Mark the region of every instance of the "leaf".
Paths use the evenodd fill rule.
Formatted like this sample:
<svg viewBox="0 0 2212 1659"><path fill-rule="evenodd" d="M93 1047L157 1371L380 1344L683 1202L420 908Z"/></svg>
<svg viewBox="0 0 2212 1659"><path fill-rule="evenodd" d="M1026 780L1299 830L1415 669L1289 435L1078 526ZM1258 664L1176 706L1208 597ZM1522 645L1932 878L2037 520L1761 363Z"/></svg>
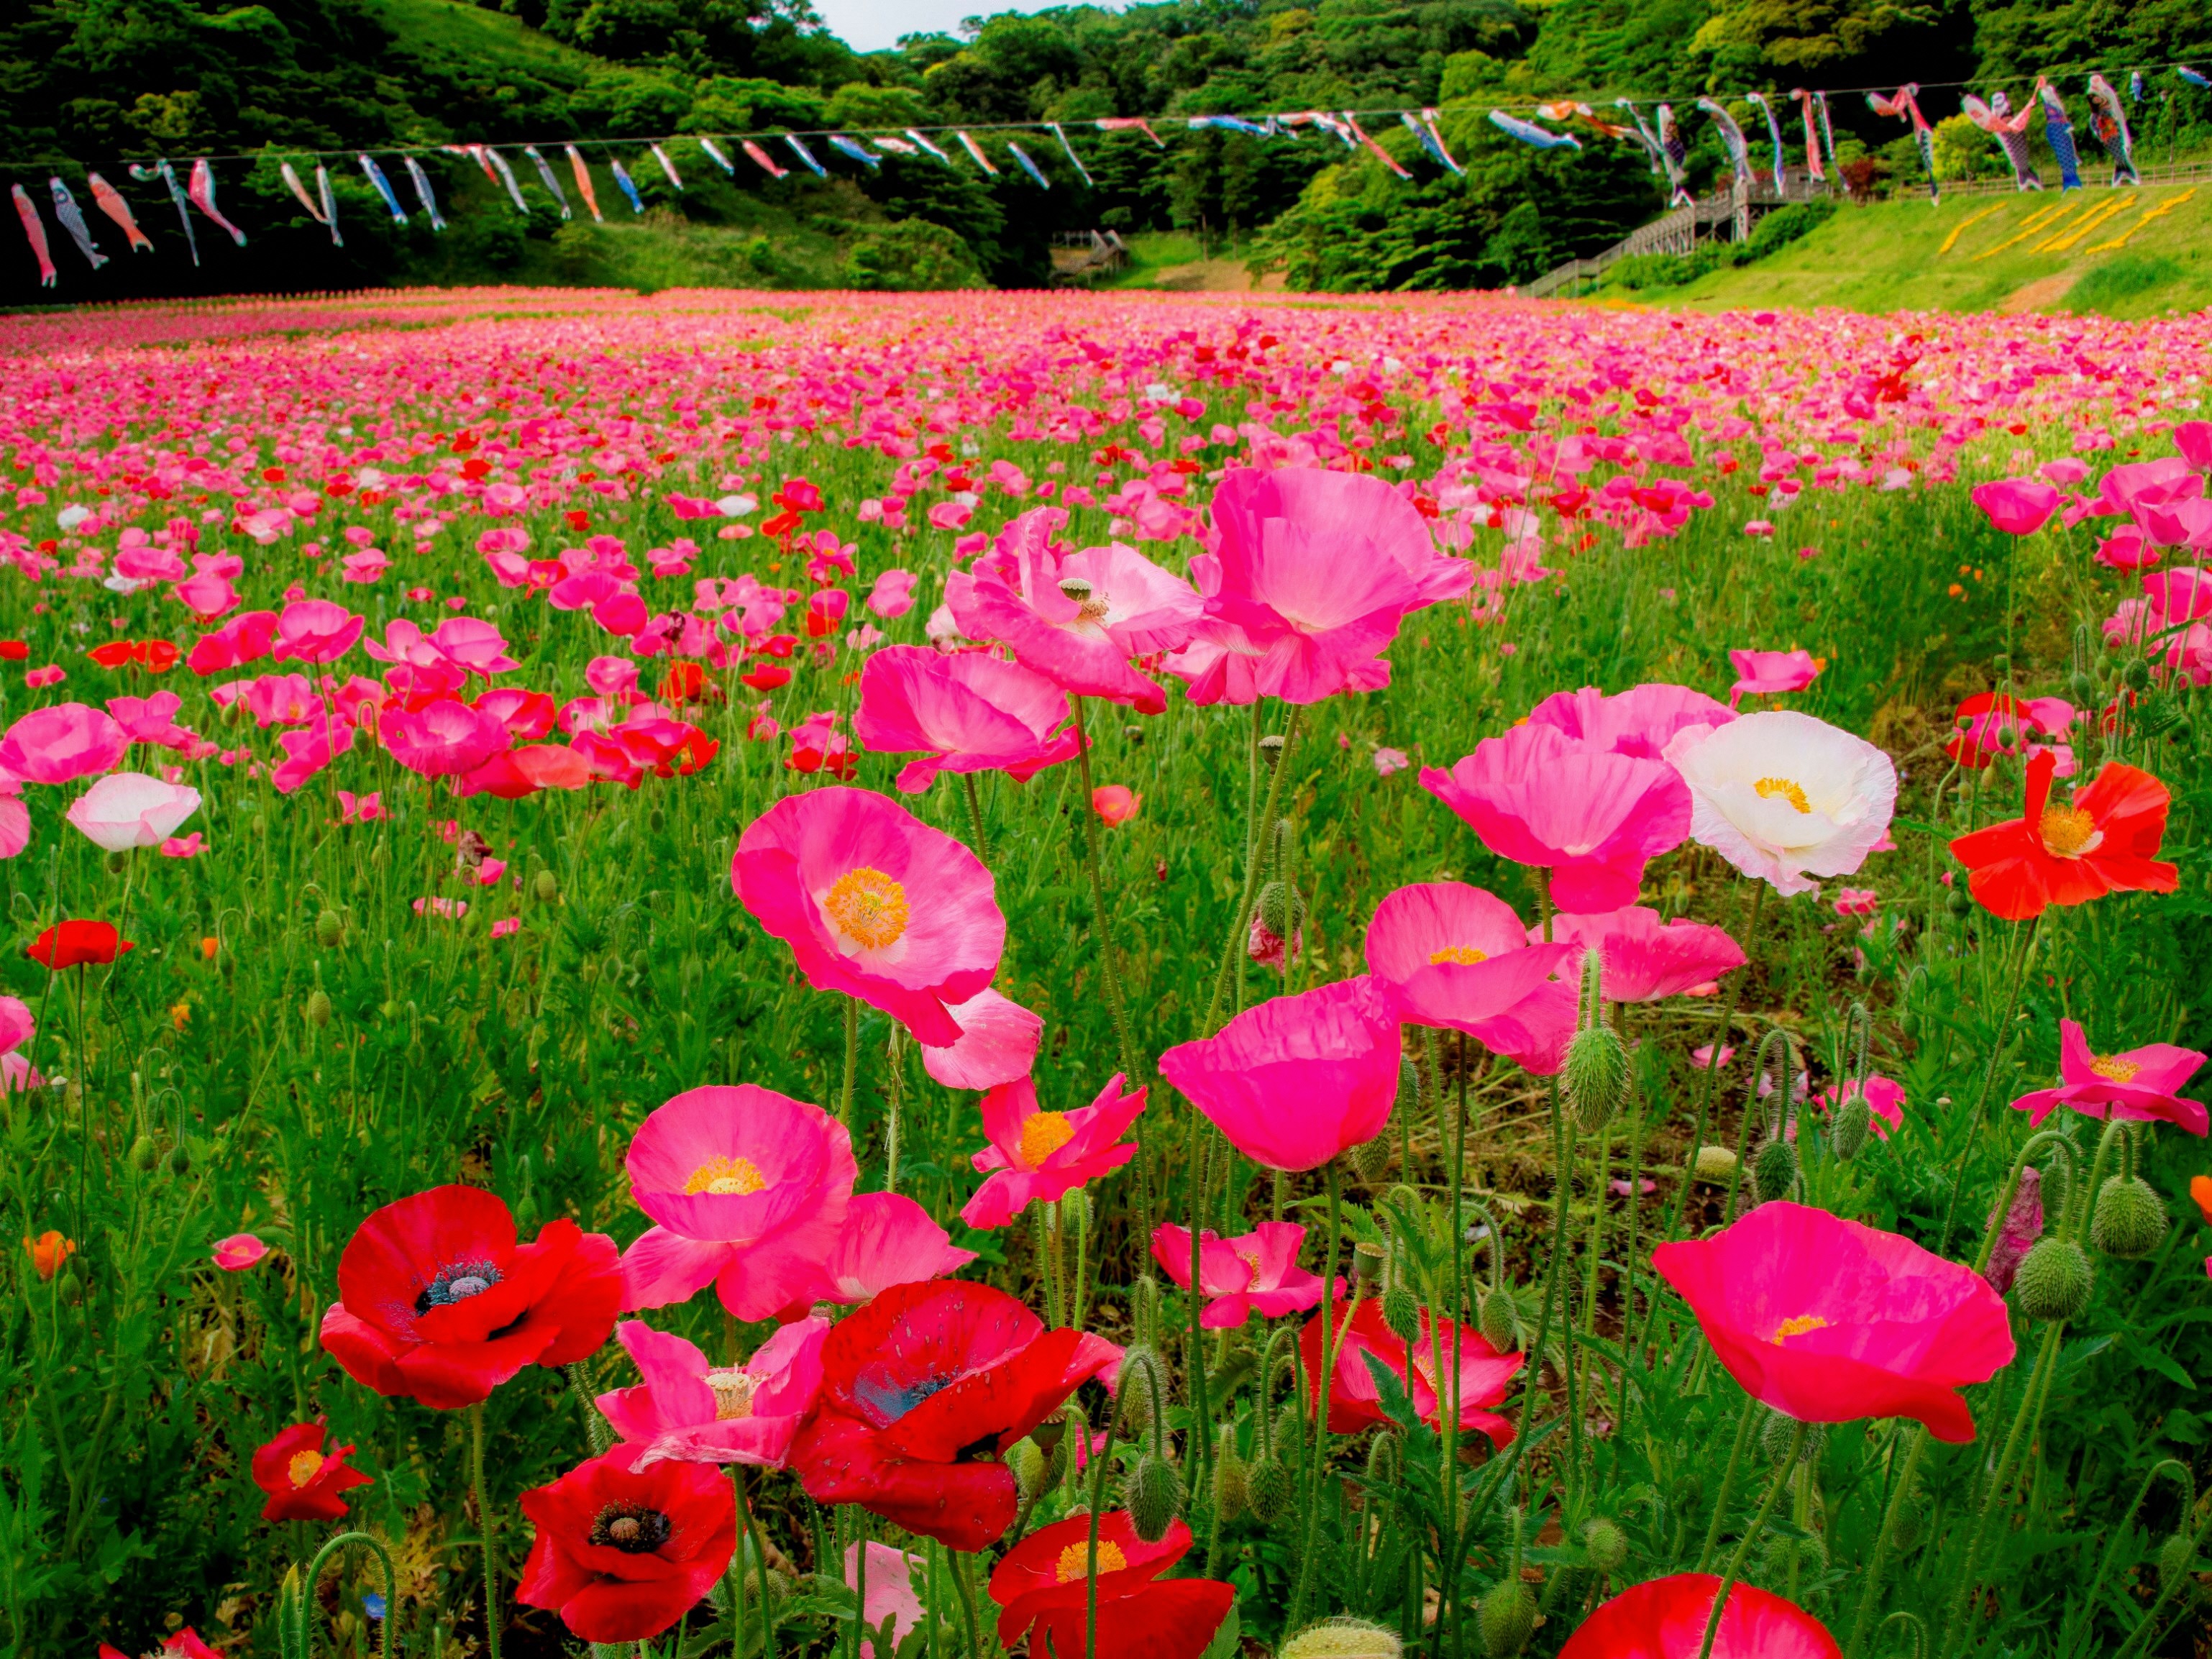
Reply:
<svg viewBox="0 0 2212 1659"><path fill-rule="evenodd" d="M2168 1356L2146 1343L2129 1342L2123 1351L2142 1366L2155 1372L2186 1389L2193 1391L2196 1385L2187 1371Z"/></svg>
<svg viewBox="0 0 2212 1659"><path fill-rule="evenodd" d="M1241 1622L1236 1607L1232 1603L1222 1625L1202 1654L1200 1659L1234 1659L1243 1652Z"/></svg>

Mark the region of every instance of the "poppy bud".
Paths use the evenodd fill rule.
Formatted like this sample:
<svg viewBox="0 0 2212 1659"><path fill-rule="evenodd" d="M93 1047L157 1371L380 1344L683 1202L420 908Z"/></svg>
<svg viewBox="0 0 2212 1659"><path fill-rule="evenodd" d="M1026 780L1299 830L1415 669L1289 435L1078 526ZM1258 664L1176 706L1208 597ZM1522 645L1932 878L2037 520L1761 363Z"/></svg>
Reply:
<svg viewBox="0 0 2212 1659"><path fill-rule="evenodd" d="M343 938L344 926L343 917L335 910L325 909L319 915L316 923L316 933L319 943L324 949L333 949L340 945Z"/></svg>
<svg viewBox="0 0 2212 1659"><path fill-rule="evenodd" d="M1140 1455L1134 1467L1125 1479L1123 1488L1124 1504L1130 1515L1135 1536L1147 1543L1158 1542L1182 1510L1184 1498L1182 1479L1173 1465L1151 1451Z"/></svg>
<svg viewBox="0 0 2212 1659"><path fill-rule="evenodd" d="M2141 1178L2115 1176L2106 1179L2098 1195L2090 1229L2091 1243L2099 1252L2125 1260L2136 1260L2154 1251L2165 1238L2169 1224L2166 1209L2154 1188Z"/></svg>
<svg viewBox="0 0 2212 1659"><path fill-rule="evenodd" d="M1843 1162L1850 1162L1863 1147L1869 1130L1872 1115L1870 1106L1863 1094L1854 1093L1836 1109L1831 1128L1831 1144L1837 1158Z"/></svg>
<svg viewBox="0 0 2212 1659"><path fill-rule="evenodd" d="M1282 881L1269 881L1262 888L1259 896L1255 915L1267 931L1280 939L1288 939L1306 917L1306 905L1302 896L1294 887L1286 886Z"/></svg>
<svg viewBox="0 0 2212 1659"><path fill-rule="evenodd" d="M130 1149L129 1158L133 1167L143 1173L150 1173L158 1166L161 1156L157 1144L150 1135L142 1133L136 1138Z"/></svg>
<svg viewBox="0 0 2212 1659"><path fill-rule="evenodd" d="M2159 1553L2159 1571L2161 1585L2172 1585L2178 1595L2188 1597L2194 1588L2191 1575L2196 1556L2195 1538L2188 1533L2179 1533L2166 1540Z"/></svg>
<svg viewBox="0 0 2212 1659"><path fill-rule="evenodd" d="M120 851L110 851L104 860L107 872L112 874L123 874L128 867L127 855Z"/></svg>
<svg viewBox="0 0 2212 1659"><path fill-rule="evenodd" d="M1786 1579L1794 1569L1803 1575L1816 1576L1826 1571L1828 1555L1824 1543L1818 1535L1809 1534L1796 1537L1778 1534L1768 1538L1763 1553L1765 1577L1771 1580Z"/></svg>
<svg viewBox="0 0 2212 1659"><path fill-rule="evenodd" d="M2014 1280L2014 1301L2022 1315L2036 1321L2069 1320L2080 1314L2088 1300L2094 1276L2088 1259L2077 1243L2051 1235L2039 1239L2022 1261Z"/></svg>
<svg viewBox="0 0 2212 1659"><path fill-rule="evenodd" d="M559 883L550 869L539 869L533 879L533 891L538 901L543 903L553 903L559 896Z"/></svg>
<svg viewBox="0 0 2212 1659"><path fill-rule="evenodd" d="M1780 1464L1788 1460L1793 1438L1799 1425L1798 1421L1779 1412L1772 1412L1762 1431L1761 1445L1771 1463ZM1798 1461L1809 1462L1819 1453L1825 1432L1820 1425L1808 1424Z"/></svg>
<svg viewBox="0 0 2212 1659"><path fill-rule="evenodd" d="M2141 690L2148 685L2150 675L2148 662L2138 656L2130 660L2123 670L2121 677L2125 684L2133 690Z"/></svg>
<svg viewBox="0 0 2212 1659"><path fill-rule="evenodd" d="M1404 1646L1399 1637L1383 1627L1353 1617L1337 1617L1304 1629L1279 1650L1279 1659L1402 1659Z"/></svg>
<svg viewBox="0 0 2212 1659"><path fill-rule="evenodd" d="M1526 1645L1533 1632L1536 1613L1535 1603L1527 1587L1516 1575L1500 1579L1485 1595L1480 1606L1480 1624L1484 1646L1491 1659L1503 1659L1519 1653Z"/></svg>
<svg viewBox="0 0 2212 1659"><path fill-rule="evenodd" d="M73 1263L65 1267L58 1277L57 1288L62 1301L68 1305L80 1305L85 1298L87 1289L85 1282Z"/></svg>
<svg viewBox="0 0 2212 1659"><path fill-rule="evenodd" d="M1590 1566L1601 1574L1608 1575L1618 1571L1626 1561L1629 1549L1628 1540L1620 1527L1608 1518L1598 1517L1587 1523L1583 1532L1586 1552Z"/></svg>
<svg viewBox="0 0 2212 1659"><path fill-rule="evenodd" d="M656 805L648 811L646 828L653 834L659 835L665 831L666 825L665 813Z"/></svg>
<svg viewBox="0 0 2212 1659"><path fill-rule="evenodd" d="M1571 1039L1566 1054L1563 1079L1580 1129L1594 1135L1604 1130L1619 1113L1627 1089L1630 1068L1628 1051L1616 1031L1601 1020L1588 1025Z"/></svg>
<svg viewBox="0 0 2212 1659"><path fill-rule="evenodd" d="M2188 714L2179 714L2166 734L2166 738L2178 744L2185 744L2190 742L2193 735L2193 723Z"/></svg>
<svg viewBox="0 0 2212 1659"><path fill-rule="evenodd" d="M1250 1468L1247 1479L1247 1498L1253 1516L1264 1524L1272 1524L1289 1513L1296 1500L1296 1486L1291 1471L1279 1457L1270 1455Z"/></svg>
<svg viewBox="0 0 2212 1659"><path fill-rule="evenodd" d="M1218 1517L1224 1522L1232 1520L1243 1511L1249 1500L1248 1466L1238 1454L1235 1444L1233 1427L1225 1427L1213 1466L1213 1504Z"/></svg>
<svg viewBox="0 0 2212 1659"><path fill-rule="evenodd" d="M1021 1505L1025 1509L1033 1504L1047 1488L1048 1482L1048 1463L1044 1453L1033 1439L1025 1437L1015 1444L1007 1455L1006 1462L1016 1480Z"/></svg>
<svg viewBox="0 0 2212 1659"><path fill-rule="evenodd" d="M333 1014L333 1004L326 993L319 988L307 996L304 1008L304 1016L309 1024L319 1029L328 1027Z"/></svg>
<svg viewBox="0 0 2212 1659"><path fill-rule="evenodd" d="M167 1168L173 1176L181 1177L189 1172L193 1163L188 1149L180 1143L170 1152L167 1161Z"/></svg>
<svg viewBox="0 0 2212 1659"><path fill-rule="evenodd" d="M1151 1425L1152 1405L1152 1379L1158 1374L1159 1362L1151 1349L1141 1345L1133 1346L1124 1356L1116 1382L1115 1396L1119 1405L1123 1431L1129 1436L1141 1435Z"/></svg>
<svg viewBox="0 0 2212 1659"><path fill-rule="evenodd" d="M525 1191L512 1205L511 1209L519 1233L534 1232L539 1218L538 1203L535 1192Z"/></svg>
<svg viewBox="0 0 2212 1659"><path fill-rule="evenodd" d="M1401 1055L1397 1092L1394 1108L1395 1112L1411 1115L1419 1112L1421 1103L1421 1078L1419 1071L1409 1056Z"/></svg>
<svg viewBox="0 0 2212 1659"><path fill-rule="evenodd" d="M1132 724L1122 726L1121 732L1124 740L1133 745L1141 745L1145 739L1145 732L1141 726Z"/></svg>
<svg viewBox="0 0 2212 1659"><path fill-rule="evenodd" d="M1946 905L1950 914L1955 917L1963 918L1969 915L1972 909L1972 900L1969 893L1966 889L1954 884L1950 890L1946 899Z"/></svg>
<svg viewBox="0 0 2212 1659"><path fill-rule="evenodd" d="M1800 1173L1795 1144L1779 1135L1761 1146L1753 1160L1753 1183L1761 1203L1785 1197L1795 1185Z"/></svg>
<svg viewBox="0 0 2212 1659"><path fill-rule="evenodd" d="M1261 738L1259 744L1260 754L1263 761L1271 771L1279 761L1285 746L1285 740L1281 734L1271 734Z"/></svg>
<svg viewBox="0 0 2212 1659"><path fill-rule="evenodd" d="M1392 1136L1387 1121L1384 1131L1370 1140L1350 1149L1349 1158L1353 1172L1363 1183L1370 1187L1380 1185L1389 1175L1395 1152Z"/></svg>
<svg viewBox="0 0 2212 1659"><path fill-rule="evenodd" d="M228 950L220 950L216 958L217 968L225 979L234 978L236 969L236 959L234 951Z"/></svg>
<svg viewBox="0 0 2212 1659"><path fill-rule="evenodd" d="M2096 701L2097 690L2095 682L2087 673L2077 670L2069 676L2067 683L2069 694L2075 703L2086 706L2092 704Z"/></svg>
<svg viewBox="0 0 2212 1659"><path fill-rule="evenodd" d="M1391 1285L1380 1298L1382 1316L1387 1328L1402 1341L1412 1343L1418 1339L1419 1308L1413 1292L1403 1284Z"/></svg>
<svg viewBox="0 0 2212 1659"><path fill-rule="evenodd" d="M257 812L249 822L247 827L250 834L257 839L265 837L268 826L266 814Z"/></svg>
<svg viewBox="0 0 2212 1659"><path fill-rule="evenodd" d="M1478 1327L1484 1339L1495 1350L1502 1354L1511 1350L1517 1324L1516 1311L1510 1291L1501 1286L1481 1296L1478 1310Z"/></svg>

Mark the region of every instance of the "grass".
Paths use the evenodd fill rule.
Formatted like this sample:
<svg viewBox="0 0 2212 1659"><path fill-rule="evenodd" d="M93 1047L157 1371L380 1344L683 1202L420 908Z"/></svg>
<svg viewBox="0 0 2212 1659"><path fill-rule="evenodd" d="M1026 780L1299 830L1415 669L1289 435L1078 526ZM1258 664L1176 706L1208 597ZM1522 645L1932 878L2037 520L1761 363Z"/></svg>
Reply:
<svg viewBox="0 0 2212 1659"><path fill-rule="evenodd" d="M598 60L527 26L520 18L456 0L365 0L368 9L396 38L402 47L416 53L513 64L553 81L580 83L588 76Z"/></svg>

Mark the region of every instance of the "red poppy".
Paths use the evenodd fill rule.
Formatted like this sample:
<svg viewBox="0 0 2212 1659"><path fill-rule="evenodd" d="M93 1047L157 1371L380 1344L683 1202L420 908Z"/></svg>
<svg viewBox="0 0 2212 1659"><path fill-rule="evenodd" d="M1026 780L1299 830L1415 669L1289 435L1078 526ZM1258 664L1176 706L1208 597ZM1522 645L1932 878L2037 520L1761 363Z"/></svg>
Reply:
<svg viewBox="0 0 2212 1659"><path fill-rule="evenodd" d="M350 1444L325 1448L325 1419L318 1418L314 1422L288 1426L255 1452L252 1462L252 1479L269 1496L261 1515L265 1521L337 1521L348 1513L343 1492L372 1482L373 1477L348 1466L346 1460L356 1448Z"/></svg>
<svg viewBox="0 0 2212 1659"><path fill-rule="evenodd" d="M132 658L149 672L156 674L165 673L173 667L180 659L179 648L172 641L165 639L139 641L132 648Z"/></svg>
<svg viewBox="0 0 2212 1659"><path fill-rule="evenodd" d="M589 514L579 508L564 511L562 517L571 529L580 532L589 527Z"/></svg>
<svg viewBox="0 0 2212 1659"><path fill-rule="evenodd" d="M93 648L87 653L92 661L103 667L112 668L122 666L132 659L133 643L127 640L115 640Z"/></svg>
<svg viewBox="0 0 2212 1659"><path fill-rule="evenodd" d="M893 1286L834 1327L823 1348L823 1382L816 1415L797 1437L790 1460L808 1493L820 1503L856 1503L908 1529L964 1551L981 1550L998 1539L1014 1518L1018 1502L1015 1479L999 1457L1062 1405L1075 1389L1118 1360L1119 1349L1097 1337L1066 1328L1049 1330L1015 1297L989 1286L964 1281L937 1280Z"/></svg>
<svg viewBox="0 0 2212 1659"><path fill-rule="evenodd" d="M2039 733L2054 740L2063 738L2076 720L2076 710L2063 700L2056 698L2017 699L2002 693L1980 693L1963 700L1954 713L1953 734L1943 751L1957 763L1974 770L1988 768L2000 753L2016 753L2029 744L2031 733Z"/></svg>
<svg viewBox="0 0 2212 1659"><path fill-rule="evenodd" d="M1148 1544L1138 1538L1130 1515L1124 1510L1100 1516L1097 1556L1097 1623L1101 1650L1121 1659L1198 1659L1210 1644L1236 1599L1232 1585L1204 1578L1156 1582L1158 1575L1185 1554L1193 1541L1189 1528L1178 1518L1158 1541ZM1000 1607L1000 1643L1009 1650L1035 1624L1030 1651L1073 1659L1084 1655L1089 1605L1090 1517L1085 1514L1041 1529L1024 1539L996 1565L988 1592Z"/></svg>
<svg viewBox="0 0 2212 1659"><path fill-rule="evenodd" d="M668 1458L633 1471L629 1466L637 1448L619 1446L580 1465L550 1484L522 1492L520 1505L536 1528L536 1538L522 1571L519 1598L526 1605L556 1611L573 1635L592 1643L628 1644L650 1638L673 1625L703 1598L727 1568L735 1550L736 1519L732 1487L716 1466Z"/></svg>
<svg viewBox="0 0 2212 1659"><path fill-rule="evenodd" d="M556 1367L584 1358L605 1345L623 1302L617 1248L606 1235L585 1233L566 1218L546 1223L534 1244L519 1245L512 1214L496 1194L453 1184L429 1189L385 1206L366 1218L344 1250L338 1267L339 1300L324 1316L322 1344L354 1378L382 1395L412 1397L425 1406L447 1410L479 1402L528 1363Z"/></svg>
<svg viewBox="0 0 2212 1659"><path fill-rule="evenodd" d="M0 660L18 662L27 660L30 652L27 642L18 640L0 640Z"/></svg>
<svg viewBox="0 0 2212 1659"><path fill-rule="evenodd" d="M1711 1574L1682 1573L1639 1584L1601 1605L1576 1630L1559 1655L1559 1659L1698 1659L1721 1581ZM1711 1650L1711 1659L1841 1659L1839 1645L1818 1620L1780 1596L1741 1583L1733 1586Z"/></svg>
<svg viewBox="0 0 2212 1659"><path fill-rule="evenodd" d="M698 699L704 695L708 685L708 679L704 670L698 663L679 660L672 665L659 684L658 695L660 702L678 704Z"/></svg>
<svg viewBox="0 0 2212 1659"><path fill-rule="evenodd" d="M189 1626L165 1637L159 1649L154 1650L153 1659L226 1659L222 1650L210 1646ZM127 1656L104 1642L98 1649L98 1659L130 1659Z"/></svg>
<svg viewBox="0 0 2212 1659"><path fill-rule="evenodd" d="M55 970L83 965L112 963L119 954L135 949L135 942L121 939L115 927L104 921L70 920L43 930L24 952L28 957Z"/></svg>
<svg viewBox="0 0 2212 1659"><path fill-rule="evenodd" d="M2024 816L1954 838L1949 849L1970 871L1970 889L1975 900L2002 920L2020 921L2039 915L2048 904L2078 905L2114 891L2173 892L2179 882L2176 866L2156 861L2171 799L2161 781L2133 766L2112 761L2066 805L2051 804L2051 786L2057 759L2048 749L2039 749L2028 763Z"/></svg>
<svg viewBox="0 0 2212 1659"><path fill-rule="evenodd" d="M780 664L769 662L749 670L739 677L743 684L756 690L772 691L788 683L792 678L792 672Z"/></svg>
<svg viewBox="0 0 2212 1659"><path fill-rule="evenodd" d="M1501 1402L1527 1357L1520 1353L1500 1354L1478 1331L1458 1329L1451 1321L1433 1322L1427 1310L1421 1310L1414 1353L1411 1403L1424 1422L1440 1430L1442 1395L1452 1390L1449 1375L1439 1382L1439 1355L1456 1355L1461 1431L1484 1433L1500 1449L1510 1443L1514 1431L1511 1422L1486 1408ZM1388 1421L1366 1357L1370 1354L1405 1386L1407 1345L1385 1325L1378 1299L1363 1298L1348 1321L1341 1317L1346 1304L1340 1298L1328 1426L1330 1432L1346 1434ZM1317 1400L1322 1329L1317 1312L1301 1331L1299 1343L1313 1395Z"/></svg>

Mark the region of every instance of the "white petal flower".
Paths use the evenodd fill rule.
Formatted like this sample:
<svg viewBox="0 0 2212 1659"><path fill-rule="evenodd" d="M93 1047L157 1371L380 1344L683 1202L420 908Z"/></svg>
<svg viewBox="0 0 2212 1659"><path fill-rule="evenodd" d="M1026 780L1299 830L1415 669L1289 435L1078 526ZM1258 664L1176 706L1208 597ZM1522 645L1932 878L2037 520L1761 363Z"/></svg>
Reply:
<svg viewBox="0 0 2212 1659"><path fill-rule="evenodd" d="M1887 831L1898 786L1892 760L1875 745L1811 716L1791 710L1747 714L1723 726L1686 730L1667 746L1666 757L1680 772L1693 793L1691 838L1717 851L1742 873L1766 880L1784 896L1814 890L1818 878L1854 873Z"/></svg>

